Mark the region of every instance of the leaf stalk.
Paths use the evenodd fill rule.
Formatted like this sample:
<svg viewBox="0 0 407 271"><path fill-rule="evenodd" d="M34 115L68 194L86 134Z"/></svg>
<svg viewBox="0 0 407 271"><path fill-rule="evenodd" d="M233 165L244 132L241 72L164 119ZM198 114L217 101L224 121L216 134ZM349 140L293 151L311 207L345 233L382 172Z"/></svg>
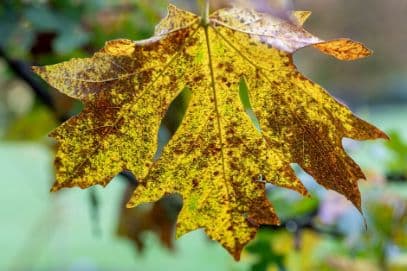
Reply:
<svg viewBox="0 0 407 271"><path fill-rule="evenodd" d="M203 10L202 21L202 25L206 27L207 26L209 25L209 16L210 6L210 2L209 0L205 0L205 2Z"/></svg>

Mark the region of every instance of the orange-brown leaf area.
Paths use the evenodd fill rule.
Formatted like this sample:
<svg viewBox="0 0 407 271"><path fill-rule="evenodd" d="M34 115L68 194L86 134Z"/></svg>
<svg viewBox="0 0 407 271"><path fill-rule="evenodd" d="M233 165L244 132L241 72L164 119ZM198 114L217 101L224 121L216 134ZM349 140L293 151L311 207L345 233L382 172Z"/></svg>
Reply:
<svg viewBox="0 0 407 271"><path fill-rule="evenodd" d="M348 39L324 41L306 31L302 26L310 12L293 12L296 19L289 21L247 9L231 8L218 10L206 19L170 5L168 15L158 24L153 38L144 41L117 40L107 42L104 48L90 58L76 59L50 66L33 68L36 72L53 86L66 95L82 100L85 106L83 111L60 126L51 135L58 143L55 165L57 170L54 191L64 187L78 186L84 188L97 184L105 185L122 170L129 170L138 178L139 184L128 203L128 207L156 201L168 194L177 193L183 197L183 207L178 217L176 231L177 236L199 228L204 228L209 237L219 242L238 260L242 249L255 235L260 224L279 224L277 216L265 193L266 183L291 189L305 195L308 193L289 165L296 162L323 186L343 194L360 210L361 204L357 180L365 178L358 165L347 155L342 146L342 138L346 137L360 140L387 138L383 132L352 114L348 108L335 100L322 88L299 73L292 61L292 54L303 47L312 46L341 60L354 60L370 55L371 51L362 44ZM190 90L191 97L182 122L158 159L153 158L157 148L157 134L162 119L171 103L185 87ZM259 125L255 126L243 107L239 94L239 85L243 82L247 87L251 106Z"/></svg>

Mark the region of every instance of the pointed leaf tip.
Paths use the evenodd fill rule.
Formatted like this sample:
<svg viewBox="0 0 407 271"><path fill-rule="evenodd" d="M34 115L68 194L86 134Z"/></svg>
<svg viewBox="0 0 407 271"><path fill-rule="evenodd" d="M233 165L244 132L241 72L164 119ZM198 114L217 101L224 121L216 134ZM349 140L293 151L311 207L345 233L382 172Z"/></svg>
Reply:
<svg viewBox="0 0 407 271"><path fill-rule="evenodd" d="M40 76L43 76L46 71L46 68L43 66L32 66L31 68L33 72Z"/></svg>
<svg viewBox="0 0 407 271"><path fill-rule="evenodd" d="M368 48L363 44L359 42L348 39L342 38L343 39L330 40L312 45L319 50L324 53L332 56L340 60L351 61L367 57L371 55L374 52Z"/></svg>
<svg viewBox="0 0 407 271"><path fill-rule="evenodd" d="M313 13L310 11L294 11L293 13L292 11L292 16L296 19L298 24L302 26L311 15Z"/></svg>

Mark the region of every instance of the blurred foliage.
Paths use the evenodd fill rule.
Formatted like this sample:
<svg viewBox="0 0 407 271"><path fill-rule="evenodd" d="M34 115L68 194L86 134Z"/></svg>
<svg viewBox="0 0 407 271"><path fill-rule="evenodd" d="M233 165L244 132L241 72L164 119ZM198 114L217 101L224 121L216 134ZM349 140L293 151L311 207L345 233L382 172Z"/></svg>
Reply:
<svg viewBox="0 0 407 271"><path fill-rule="evenodd" d="M279 191L271 192L271 198L282 217L282 227L275 229L264 227L247 249L253 263L252 271L276 270L280 271L291 270L300 270L304 271L321 270L405 270L407 266L407 198L403 194L385 186L378 187L370 184L363 187L363 192L366 196L364 201L367 230L362 226L356 231L338 228L337 223L327 223L321 210L324 206L317 204L313 198L300 198L296 195L291 193L284 194ZM353 207L349 204L341 205L342 213L335 219L342 221L346 220L346 215ZM273 193L280 196L285 205L289 204L288 211L279 208L279 199L274 197ZM301 201L305 207L301 210L291 210L292 207L301 205L297 203L290 205L294 201ZM340 195L331 193L326 195L331 197ZM318 215L314 212L319 209ZM327 211L337 212L332 209ZM401 190L407 190L405 186Z"/></svg>
<svg viewBox="0 0 407 271"><path fill-rule="evenodd" d="M76 56L83 56L87 53L103 46L105 41L117 38L142 39L148 37L152 32L152 26L159 20L165 1L118 1L84 0L68 1L21 1L5 0L0 7L0 34L3 38L0 42L1 46L15 57L33 59L39 64L61 61Z"/></svg>
<svg viewBox="0 0 407 271"><path fill-rule="evenodd" d="M407 141L403 141L402 135L395 131L391 131L388 136L392 139L386 143L387 149L391 151L392 157L388 162L387 167L389 172L387 174L389 179L396 181L407 181Z"/></svg>
<svg viewBox="0 0 407 271"><path fill-rule="evenodd" d="M46 107L38 105L34 107L31 111L26 114L22 116L17 118L9 127L4 137L7 140L37 140L41 139L53 129L57 125L57 121L52 113ZM35 123L37 125L31 125Z"/></svg>
<svg viewBox="0 0 407 271"><path fill-rule="evenodd" d="M268 230L264 230L259 231L255 239L246 249L247 252L254 256L254 263L251 268L252 271L267 271L271 266L276 267L279 271L283 271L287 270L285 267L285 253L276 251L273 245L279 240L275 240L279 235L274 231Z"/></svg>

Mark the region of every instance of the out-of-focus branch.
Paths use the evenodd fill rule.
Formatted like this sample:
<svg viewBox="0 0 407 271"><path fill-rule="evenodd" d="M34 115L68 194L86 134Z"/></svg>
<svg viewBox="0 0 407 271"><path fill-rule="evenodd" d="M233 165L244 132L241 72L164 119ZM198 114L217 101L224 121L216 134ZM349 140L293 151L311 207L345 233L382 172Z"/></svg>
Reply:
<svg viewBox="0 0 407 271"><path fill-rule="evenodd" d="M13 72L18 77L29 85L35 94L38 99L45 105L54 112L56 112L56 108L54 104L53 100L51 96L40 81L32 75L32 71L30 65L22 61L14 60L10 58L2 47L0 45L0 58L2 58Z"/></svg>
<svg viewBox="0 0 407 271"><path fill-rule="evenodd" d="M279 225L265 225L261 227L267 229L278 230L285 229L292 233L298 238L303 230L307 229L319 234L325 234L339 238L345 235L336 229L320 227L313 222L314 218L318 215L318 210L316 209L302 216L297 217L292 219L288 219ZM296 239L296 243L300 242Z"/></svg>

